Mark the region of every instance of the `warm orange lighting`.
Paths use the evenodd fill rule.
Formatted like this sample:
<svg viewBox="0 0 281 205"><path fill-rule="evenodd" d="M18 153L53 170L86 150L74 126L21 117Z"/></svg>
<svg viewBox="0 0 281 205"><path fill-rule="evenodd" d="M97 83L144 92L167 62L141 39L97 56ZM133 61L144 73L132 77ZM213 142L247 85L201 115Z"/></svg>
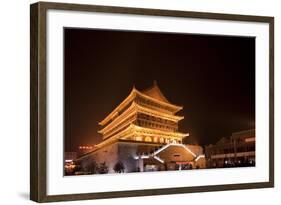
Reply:
<svg viewBox="0 0 281 205"><path fill-rule="evenodd" d="M255 142L255 137L250 137L248 138L247 139L246 137L245 142Z"/></svg>
<svg viewBox="0 0 281 205"><path fill-rule="evenodd" d="M189 135L188 133L182 133L178 132L178 122L184 118L184 116L179 116L175 114L184 107L171 104L163 95L155 83L153 87L145 91L141 92L133 88L129 96L124 100L108 115L99 123L103 128L98 131L103 137L103 141L96 146L97 149L117 140L132 140L144 142L151 142L165 144L163 143L181 142L183 138Z"/></svg>
<svg viewBox="0 0 281 205"><path fill-rule="evenodd" d="M156 117L166 120L171 120L169 121L177 122L183 119L184 119L184 117L165 113L163 111L155 110L154 110L150 108L144 107L135 102L133 102L131 106L124 112L113 120L112 122L107 125L102 129L98 132L104 135L108 135L106 134L111 133L112 130L117 127L122 123L138 113L141 113Z"/></svg>
<svg viewBox="0 0 281 205"><path fill-rule="evenodd" d="M105 126L108 122L116 117L116 113L121 110L131 102L138 96L142 98L153 102L154 103L162 105L168 107L174 111L171 112L175 113L179 111L184 107L180 106L179 106L156 99L145 94L139 91L135 88L133 88L131 92L127 98L118 106L104 119L99 123L100 125Z"/></svg>
<svg viewBox="0 0 281 205"><path fill-rule="evenodd" d="M154 137L154 142L158 142L158 137Z"/></svg>
<svg viewBox="0 0 281 205"><path fill-rule="evenodd" d="M149 136L145 137L145 141L148 142L152 142L152 141L151 137L147 137Z"/></svg>
<svg viewBox="0 0 281 205"><path fill-rule="evenodd" d="M93 146L79 146L79 149L82 150L89 150L93 149Z"/></svg>
<svg viewBox="0 0 281 205"><path fill-rule="evenodd" d="M140 136L136 136L135 140L138 141L142 141L142 137Z"/></svg>

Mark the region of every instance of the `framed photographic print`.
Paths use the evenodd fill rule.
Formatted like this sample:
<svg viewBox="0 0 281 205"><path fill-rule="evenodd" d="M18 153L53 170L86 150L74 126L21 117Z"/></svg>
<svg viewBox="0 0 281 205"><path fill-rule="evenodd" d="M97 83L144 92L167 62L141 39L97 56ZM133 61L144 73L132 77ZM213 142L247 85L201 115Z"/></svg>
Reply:
<svg viewBox="0 0 281 205"><path fill-rule="evenodd" d="M32 201L43 202L184 193L274 187L274 57L274 18L270 17L132 8L39 2L31 5L31 48L30 52L31 72L31 139L30 196Z"/></svg>

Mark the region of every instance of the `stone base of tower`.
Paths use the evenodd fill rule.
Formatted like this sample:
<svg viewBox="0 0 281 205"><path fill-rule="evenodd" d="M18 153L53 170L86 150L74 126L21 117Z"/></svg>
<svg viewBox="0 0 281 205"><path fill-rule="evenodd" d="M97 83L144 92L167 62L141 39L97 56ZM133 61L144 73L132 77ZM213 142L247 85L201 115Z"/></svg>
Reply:
<svg viewBox="0 0 281 205"><path fill-rule="evenodd" d="M203 154L202 147L195 145L189 145L177 144L173 143L164 145L163 144L139 142L133 141L127 141L123 140L121 141L117 141L111 144L102 147L86 155L79 158L75 163L79 163L82 169L83 170L87 171L87 167L90 167L90 164L94 163L98 165L103 163L108 169L108 173L115 173L116 169L117 163L121 163L123 168L121 172L129 173L134 172L160 171L175 170L183 170L199 168L205 168L205 159Z"/></svg>

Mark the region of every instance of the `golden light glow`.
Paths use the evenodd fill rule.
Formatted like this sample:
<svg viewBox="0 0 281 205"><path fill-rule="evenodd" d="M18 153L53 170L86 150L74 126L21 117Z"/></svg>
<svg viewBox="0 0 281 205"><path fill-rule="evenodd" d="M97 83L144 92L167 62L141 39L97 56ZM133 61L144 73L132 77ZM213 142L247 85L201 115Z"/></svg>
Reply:
<svg viewBox="0 0 281 205"><path fill-rule="evenodd" d="M153 139L154 142L158 142L158 137L155 136Z"/></svg>
<svg viewBox="0 0 281 205"><path fill-rule="evenodd" d="M166 143L177 142L181 143L184 137L188 136L188 133L182 133L178 132L178 122L185 118L182 116L177 116L175 113L182 109L183 107L174 105L168 102L159 89L155 83L153 92L147 92L152 90L151 89L142 93L134 88L132 90L129 96L123 101L102 121L98 124L105 126L99 131L103 136L103 141L95 147L99 148L106 145L106 144L115 142L119 140L132 140L146 142L152 142L164 144ZM163 98L158 98L159 94ZM155 92L155 98L153 97Z"/></svg>
<svg viewBox="0 0 281 205"><path fill-rule="evenodd" d="M81 150L90 150L94 148L91 146L79 146L78 148Z"/></svg>
<svg viewBox="0 0 281 205"><path fill-rule="evenodd" d="M170 103L164 102L146 95L137 90L138 89L133 88L131 92L127 98L123 101L108 115L107 116L104 120L102 120L99 124L103 126L105 125L116 116L116 114L120 111L131 102L133 101L136 96L139 96L145 99L147 99L158 104L166 106L174 110L173 113L175 113L182 109L183 108L182 106L178 106Z"/></svg>
<svg viewBox="0 0 281 205"><path fill-rule="evenodd" d="M135 139L137 141L142 141L142 137L140 136L136 136Z"/></svg>
<svg viewBox="0 0 281 205"><path fill-rule="evenodd" d="M183 116L179 116L168 114L158 111L153 110L149 108L147 108L137 104L138 103L133 102L131 106L125 111L120 115L114 119L111 123L106 126L101 130L98 132L105 135L109 133L112 130L117 127L125 121L127 120L138 113L147 114L147 115L163 119L163 120L167 120L175 122L177 122L185 118Z"/></svg>
<svg viewBox="0 0 281 205"><path fill-rule="evenodd" d="M145 138L145 142L152 142L152 141L151 137L147 136Z"/></svg>
<svg viewBox="0 0 281 205"><path fill-rule="evenodd" d="M119 139L129 139L134 136L141 136L141 135L153 137L160 137L159 143L165 143L165 140L166 138L173 139L180 141L186 136L188 135L188 134L176 132L170 132L153 129L141 127L132 124L125 129L119 132L115 135L109 138L107 138L103 141L95 146L98 148L110 143Z"/></svg>

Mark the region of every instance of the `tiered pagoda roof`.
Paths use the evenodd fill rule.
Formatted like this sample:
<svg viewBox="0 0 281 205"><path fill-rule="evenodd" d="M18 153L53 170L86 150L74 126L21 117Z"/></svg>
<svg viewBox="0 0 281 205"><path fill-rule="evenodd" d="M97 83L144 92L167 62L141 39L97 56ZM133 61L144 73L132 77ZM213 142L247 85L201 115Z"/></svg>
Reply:
<svg viewBox="0 0 281 205"><path fill-rule="evenodd" d="M117 140L129 140L153 142L162 144L166 143L170 140L175 140L180 143L184 137L188 136L188 134L178 132L178 122L185 117L176 115L176 113L184 107L170 103L160 90L156 82L154 82L153 86L143 91L139 91L134 87L128 96L108 115L99 123L103 128L98 132L103 135L103 141L97 145L99 147Z"/></svg>
<svg viewBox="0 0 281 205"><path fill-rule="evenodd" d="M120 103L109 115L100 122L98 123L102 126L106 125L106 124L114 119L118 114L119 113L123 111L123 109L136 99L136 97L139 97L155 103L167 108L166 110L164 109L160 111L164 112L168 112L172 114L174 114L179 111L184 107L176 105L175 105L169 102L163 94L159 88L156 82L154 82L153 86L150 88L143 91L138 91L134 86L127 98Z"/></svg>

